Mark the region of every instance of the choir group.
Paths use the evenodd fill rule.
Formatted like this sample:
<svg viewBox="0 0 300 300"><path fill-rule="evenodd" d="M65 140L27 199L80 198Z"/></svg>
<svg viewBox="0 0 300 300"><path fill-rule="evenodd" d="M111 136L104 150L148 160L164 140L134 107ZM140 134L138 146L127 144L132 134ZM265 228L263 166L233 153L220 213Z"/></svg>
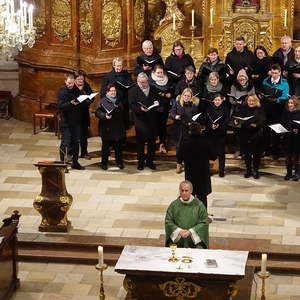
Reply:
<svg viewBox="0 0 300 300"><path fill-rule="evenodd" d="M167 153L170 140L176 145L176 172L180 173L184 169L185 157L183 150L184 143L189 134L190 124L199 123L208 142L212 144L219 161L219 177L225 176L225 153L226 135L229 130L234 133L234 140L235 154L243 157L246 166L245 177L259 178L260 159L264 155L272 155L275 159L284 154L286 158L287 173L284 179L297 181L300 177L300 100L300 47L293 48L290 36L283 36L281 40L281 47L271 56L263 46L258 46L253 53L247 47L243 37L236 38L232 52L228 53L224 62L219 58L217 48L210 48L204 61L197 72L192 57L185 52L183 44L178 40L174 43L171 55L164 62L149 40L144 41L142 45L143 54L137 57L133 72L136 77L135 83L128 71L123 69L123 58L115 58L112 63L112 69L103 79L100 92L101 98L97 105L95 114L99 121L99 133L102 139L101 168L107 171L110 148L114 148L116 163L120 170L124 168L122 152L126 138L126 131L133 123L135 128L137 149L137 170L143 170L145 166L156 170L154 162L157 136L159 140L159 151L163 154ZM81 148L81 157L88 159L87 142L89 122L89 106L94 99L91 88L85 80L83 72L66 75L65 85L60 89L58 96L58 106L61 112L61 127L62 137L60 149L60 157L63 162L69 152L72 157L72 167L76 169L84 169L78 162L79 150ZM173 119L171 135L167 134L167 124L169 119ZM79 100L81 95L88 95L84 101Z"/></svg>

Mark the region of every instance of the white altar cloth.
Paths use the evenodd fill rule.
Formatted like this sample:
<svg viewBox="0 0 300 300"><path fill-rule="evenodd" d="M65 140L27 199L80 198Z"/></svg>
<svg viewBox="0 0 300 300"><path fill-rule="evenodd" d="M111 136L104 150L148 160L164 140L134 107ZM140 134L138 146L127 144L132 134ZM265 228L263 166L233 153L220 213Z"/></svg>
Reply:
<svg viewBox="0 0 300 300"><path fill-rule="evenodd" d="M139 271L180 273L207 274L230 275L245 276L245 269L248 256L248 251L237 251L224 250L202 249L178 248L177 247L175 255L180 261L176 263L169 262L168 260L171 256L171 252L170 248L166 247L134 246L125 246L115 267L115 272L122 271L123 274L127 271ZM205 264L206 259L215 259L217 263L217 267L215 268L209 267ZM192 263L184 263L179 259L183 256L189 256L193 258Z"/></svg>

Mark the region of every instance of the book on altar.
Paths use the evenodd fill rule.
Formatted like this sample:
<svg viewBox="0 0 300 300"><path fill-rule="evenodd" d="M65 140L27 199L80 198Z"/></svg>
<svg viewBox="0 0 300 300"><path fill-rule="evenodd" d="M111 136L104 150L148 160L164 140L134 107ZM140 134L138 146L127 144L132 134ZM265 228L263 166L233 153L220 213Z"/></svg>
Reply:
<svg viewBox="0 0 300 300"><path fill-rule="evenodd" d="M94 92L96 93L92 93L89 95L79 95L81 96L77 97L77 100L81 103L87 99L91 99L95 97L98 93L99 92Z"/></svg>
<svg viewBox="0 0 300 300"><path fill-rule="evenodd" d="M142 103L140 102L138 102L142 107L148 110L150 110L155 107L159 106L159 103L155 103L151 105L148 107Z"/></svg>
<svg viewBox="0 0 300 300"><path fill-rule="evenodd" d="M248 117L244 117L232 116L234 118L242 121L246 121L254 117L254 115Z"/></svg>
<svg viewBox="0 0 300 300"><path fill-rule="evenodd" d="M279 123L276 124L269 125L269 127L277 133L285 133L289 132L286 128Z"/></svg>
<svg viewBox="0 0 300 300"><path fill-rule="evenodd" d="M199 114L194 115L192 118L193 121L195 122L201 114L202 113L197 113Z"/></svg>

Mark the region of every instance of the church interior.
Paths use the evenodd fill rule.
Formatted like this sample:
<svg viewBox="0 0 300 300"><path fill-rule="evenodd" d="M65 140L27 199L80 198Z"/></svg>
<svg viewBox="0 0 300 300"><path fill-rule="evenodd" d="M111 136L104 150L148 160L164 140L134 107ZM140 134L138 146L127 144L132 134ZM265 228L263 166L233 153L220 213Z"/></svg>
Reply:
<svg viewBox="0 0 300 300"><path fill-rule="evenodd" d="M79 159L85 170L71 170L62 176L66 191L72 196L73 202L68 209L68 228L64 232L43 230L42 218L36 207L37 198L44 184L43 172L38 162L58 161L60 140L52 128L34 134L32 116L39 111L41 103L56 103L57 90L64 84L64 73L81 69L87 74L87 80L94 92L99 90L104 75L111 70L111 63L114 57L124 57L124 68L132 73L136 57L141 53L141 43L147 39L151 39L164 60L170 54L174 41L180 40L193 58L198 69L210 47L218 48L222 60L232 48L236 37L243 36L250 50L254 50L257 45L263 45L271 54L280 47L280 38L285 35L291 36L293 47L300 45L300 2L293 0L227 1L203 0L29 0L35 7L33 23L36 28L35 43L32 48L26 47L10 58L3 56L0 61L0 99L9 95L8 116L1 112L0 127L0 219L9 218L17 210L20 215L17 228L14 252L17 260L13 277L15 281L11 291L7 293L5 273L11 271L1 244L0 251L0 299L27 300L89 300L104 299L101 290L101 278L95 266L98 262L97 246L101 245L104 249L104 261L108 267L103 272L103 283L105 299L114 300L137 299L130 296L130 286L124 280L125 276L114 271L114 267L125 245L132 245L164 247L164 219L167 207L178 195L178 185L184 178L184 174L175 174L175 151L157 157L157 170L136 171L136 158L129 150L125 159L125 170L112 166L106 171L99 168L101 140L98 134L98 122L94 114L97 99L90 108L91 124L88 150L92 160ZM283 159L275 160L264 157L260 180L241 177L241 171L244 167L242 160L227 153L226 177L212 176L212 192L208 197L208 211L213 220L209 225L210 249L249 251L245 278L238 281L236 291L228 294L226 299L250 300L263 299L262 289L268 300L300 300L300 223L299 182L284 181L285 163ZM261 266L261 256L264 252L268 254L267 268L271 274L265 281L265 291L258 273ZM190 299L181 295L169 299ZM133 134L130 130L129 138L134 140Z"/></svg>

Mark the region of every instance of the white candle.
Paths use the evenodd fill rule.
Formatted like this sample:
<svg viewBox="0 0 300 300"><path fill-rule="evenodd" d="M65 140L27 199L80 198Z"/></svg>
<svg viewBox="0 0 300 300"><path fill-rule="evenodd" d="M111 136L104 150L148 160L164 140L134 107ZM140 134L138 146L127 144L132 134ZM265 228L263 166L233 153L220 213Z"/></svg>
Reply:
<svg viewBox="0 0 300 300"><path fill-rule="evenodd" d="M287 9L284 9L284 27L287 27L287 13L288 15Z"/></svg>
<svg viewBox="0 0 300 300"><path fill-rule="evenodd" d="M196 26L195 25L195 21L194 23L195 19L194 21L195 13L194 9L192 9L192 27Z"/></svg>
<svg viewBox="0 0 300 300"><path fill-rule="evenodd" d="M175 20L176 22L176 17L174 13L173 16L173 31L177 30L176 29L176 25Z"/></svg>
<svg viewBox="0 0 300 300"><path fill-rule="evenodd" d="M210 8L210 25L213 25L213 16L214 8Z"/></svg>
<svg viewBox="0 0 300 300"><path fill-rule="evenodd" d="M262 254L261 261L261 271L262 273L266 273L267 258L267 254Z"/></svg>
<svg viewBox="0 0 300 300"><path fill-rule="evenodd" d="M102 246L98 246L98 264L101 266L103 266L104 261L103 258L103 248Z"/></svg>
<svg viewBox="0 0 300 300"><path fill-rule="evenodd" d="M23 5L23 11L24 25L25 27L27 24L27 2L24 2Z"/></svg>
<svg viewBox="0 0 300 300"><path fill-rule="evenodd" d="M29 16L29 29L31 29L33 25L33 6L31 3L28 8Z"/></svg>

